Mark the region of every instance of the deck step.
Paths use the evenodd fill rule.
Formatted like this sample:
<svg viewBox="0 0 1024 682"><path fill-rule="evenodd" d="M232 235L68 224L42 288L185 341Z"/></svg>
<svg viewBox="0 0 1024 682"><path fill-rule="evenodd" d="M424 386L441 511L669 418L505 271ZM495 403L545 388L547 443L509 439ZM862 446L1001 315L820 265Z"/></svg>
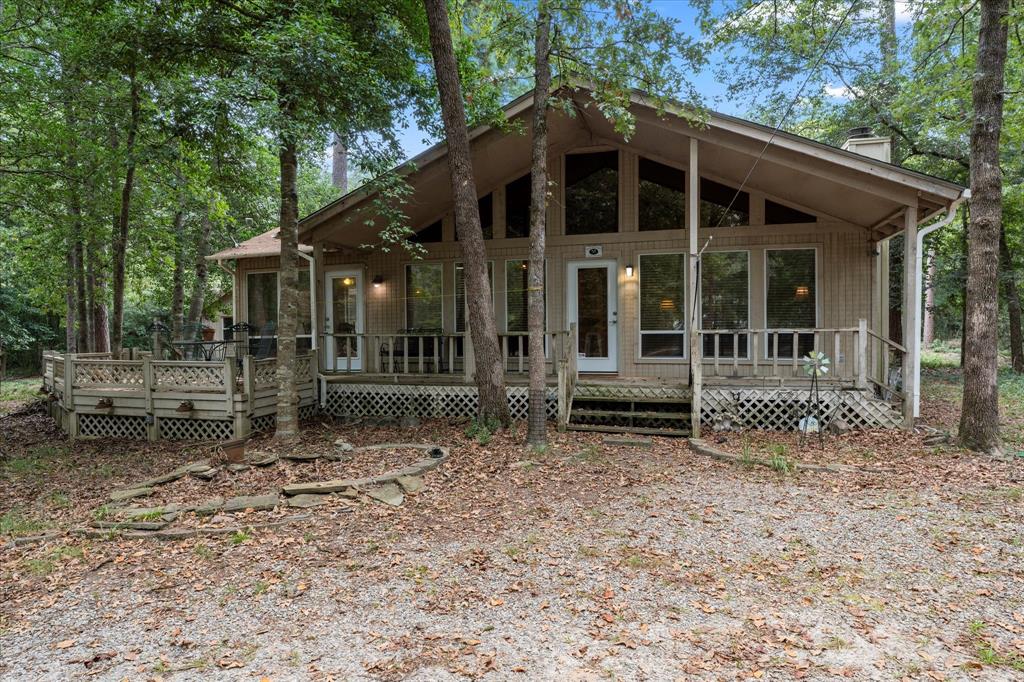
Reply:
<svg viewBox="0 0 1024 682"><path fill-rule="evenodd" d="M595 401L632 403L655 403L678 404L690 404L692 400L690 395L669 397L661 396L641 396L619 395L596 395L583 392L578 392L574 394L574 401Z"/></svg>
<svg viewBox="0 0 1024 682"><path fill-rule="evenodd" d="M636 411L622 410L611 410L580 408L574 408L571 413L573 417L610 417L656 419L667 419L683 421L689 421L691 417L689 412Z"/></svg>
<svg viewBox="0 0 1024 682"><path fill-rule="evenodd" d="M691 435L690 430L649 427L616 426L604 425L576 424L570 422L566 427L568 430L579 431L613 433L636 433L640 434L653 435L677 437L687 437Z"/></svg>

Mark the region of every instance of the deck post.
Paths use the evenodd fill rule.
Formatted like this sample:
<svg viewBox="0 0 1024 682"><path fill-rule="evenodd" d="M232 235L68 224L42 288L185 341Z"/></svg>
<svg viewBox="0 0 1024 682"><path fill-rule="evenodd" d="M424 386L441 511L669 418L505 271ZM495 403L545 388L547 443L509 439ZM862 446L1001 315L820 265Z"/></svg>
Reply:
<svg viewBox="0 0 1024 682"><path fill-rule="evenodd" d="M698 289L699 255L698 251L699 199L698 139L690 137L689 142L689 162L686 176L688 184L685 194L687 206L687 225L689 241L689 267L685 309L687 322L686 329L689 336L690 366L692 392L691 399L691 433L694 438L699 438L701 434L701 412L702 362L700 337L696 332L695 293Z"/></svg>
<svg viewBox="0 0 1024 682"><path fill-rule="evenodd" d="M77 413L75 407L75 401L73 388L74 384L74 365L77 354L65 353L64 372L64 389L63 398L64 406L68 419L68 433L69 439L73 440L78 437L79 431L79 422Z"/></svg>
<svg viewBox="0 0 1024 682"><path fill-rule="evenodd" d="M901 370L903 382L903 412L905 428L912 429L914 424L915 408L919 395L916 372L916 368L919 361L920 331L920 312L916 293L918 284L916 274L918 270L920 254L918 250L917 227L917 204L907 207L904 223L904 243L903 316L903 344L906 349Z"/></svg>
<svg viewBox="0 0 1024 682"><path fill-rule="evenodd" d="M858 328L856 342L856 357L855 359L857 370L856 388L863 389L867 388L867 377L868 361L867 344L868 340L867 325L867 319L860 319L858 323Z"/></svg>
<svg viewBox="0 0 1024 682"><path fill-rule="evenodd" d="M247 403L247 418L252 415L253 410L255 385L254 380L253 356L248 354L243 357L243 391L245 392Z"/></svg>
<svg viewBox="0 0 1024 682"><path fill-rule="evenodd" d="M155 441L159 439L159 421L155 414L154 407L154 389L152 360L151 356L142 358L143 384L143 389L145 401L147 440L151 441Z"/></svg>

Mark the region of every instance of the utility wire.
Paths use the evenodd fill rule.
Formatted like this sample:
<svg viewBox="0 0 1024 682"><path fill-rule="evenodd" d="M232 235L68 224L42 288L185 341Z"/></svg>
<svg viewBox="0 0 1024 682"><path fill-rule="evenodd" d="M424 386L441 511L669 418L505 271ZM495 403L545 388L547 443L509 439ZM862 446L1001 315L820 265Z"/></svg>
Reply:
<svg viewBox="0 0 1024 682"><path fill-rule="evenodd" d="M830 50L836 38L850 16L859 5L858 0L854 0L848 8L832 32L818 57L794 96L738 188L726 209L720 216L718 222L715 227L720 227L732 208L755 169L787 119L792 112L795 106L811 77L821 64L825 56Z"/></svg>

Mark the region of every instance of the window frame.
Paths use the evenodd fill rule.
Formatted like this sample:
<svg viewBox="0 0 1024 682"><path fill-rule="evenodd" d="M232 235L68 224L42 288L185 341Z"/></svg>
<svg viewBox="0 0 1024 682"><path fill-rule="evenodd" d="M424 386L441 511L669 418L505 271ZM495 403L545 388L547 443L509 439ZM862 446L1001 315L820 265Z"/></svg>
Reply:
<svg viewBox="0 0 1024 682"><path fill-rule="evenodd" d="M460 332L457 327L458 308L457 297L457 272L460 265L464 266L464 260L454 260L452 267L452 284L451 293L453 302L452 319L452 332L455 334L464 333L468 334L468 315L466 321L467 329ZM490 278L492 302L492 310L496 307L495 261L492 259L488 259L484 262L490 266Z"/></svg>
<svg viewBox="0 0 1024 682"><path fill-rule="evenodd" d="M687 195L689 188L689 181L687 177L689 173L689 167L676 161L653 156L646 154L636 153L636 181L634 190L635 202L635 232L654 232L664 234L674 232L685 232L688 226L688 206ZM643 159L664 166L668 167L683 173L684 183L680 191L683 196L683 215L682 226L675 228L656 229L645 230L641 227L640 218L640 206L641 202L640 191L640 164Z"/></svg>
<svg viewBox="0 0 1024 682"><path fill-rule="evenodd" d="M277 302L277 317L274 321L280 331L281 283L281 273L280 268L260 268L245 271L245 298L244 302L245 312L245 317L249 318L249 275L266 274L274 274L276 282ZM312 344L315 340L313 332L316 328L315 292L313 294L311 283L310 288L311 301L310 320L311 334L296 334L296 339L305 338L311 339L311 352L316 352L317 346ZM310 271L308 266L298 268L300 278L304 276L308 280ZM256 332L248 335L248 339L260 339L264 338L258 329ZM279 333L270 338L278 338ZM247 324L251 323L246 319Z"/></svg>
<svg viewBox="0 0 1024 682"><path fill-rule="evenodd" d="M408 291L408 273L410 267L427 265L441 268L441 276L440 280L442 287L442 292L440 293L441 309L441 318L439 327L443 332L445 317L445 301L444 282L446 278L444 276L444 261L432 260L421 260L403 263L402 281L403 303L402 307L403 313L403 329L410 329L409 318L409 303L410 299Z"/></svg>
<svg viewBox="0 0 1024 682"><path fill-rule="evenodd" d="M721 247L716 249L708 249L705 253L744 253L747 257L747 307L748 329L754 328L753 319L753 257L751 248L746 249L730 247ZM697 318L702 321L703 315L703 267L699 272L700 276L697 283L698 288L697 307ZM749 361L751 357L752 334L748 334L746 353L735 357L736 361ZM767 307L767 285L764 290L765 302L765 310ZM702 359L705 355L703 351L703 337L697 341L701 343ZM727 356L729 361L733 360L733 356ZM725 356L720 355L718 359L722 360ZM767 265L767 255L764 261ZM816 264L816 279L817 277L817 262ZM702 323L699 328L704 328ZM767 283L767 271L766 273L766 285Z"/></svg>
<svg viewBox="0 0 1024 682"><path fill-rule="evenodd" d="M503 266L502 275L503 319L502 329L501 333L510 334L526 333L527 329L521 332L510 332L508 328L509 308L508 304L507 273L507 264L512 263L529 262L528 256L520 258L506 258L501 261ZM544 279L545 283L544 292L544 311L545 309L544 321L545 331L548 331L550 312L548 293L548 283L550 283L548 267L549 263L549 258L544 258Z"/></svg>
<svg viewBox="0 0 1024 682"><path fill-rule="evenodd" d="M623 149L617 146L604 145L592 147L573 149L561 153L561 163L559 185L561 224L561 235L573 239L585 242L625 232L624 210L629 187L625 185L624 156ZM569 188L566 180L567 174L568 157L588 154L613 152L617 155L616 176L616 230L607 232L597 232L578 234L569 234L567 230L568 201L567 200Z"/></svg>
<svg viewBox="0 0 1024 682"><path fill-rule="evenodd" d="M763 287L762 292L762 309L765 333L763 335L763 359L771 361L772 357L769 353L769 341L768 330L773 329L769 324L768 317L768 297L770 273L768 263L769 253L775 251L813 251L815 255L814 265L815 269L815 321L813 327L815 329L819 328L821 324L822 289L821 284L821 244L789 244L780 246L765 246L762 250ZM834 357L833 362L838 361Z"/></svg>
<svg viewBox="0 0 1024 682"><path fill-rule="evenodd" d="M679 255L684 256L684 283L687 290L689 285L689 273L690 265L689 252L675 249L641 251L635 252L636 264L636 286L635 329L636 333L635 354L635 362L640 363L663 364L681 364L688 361L690 355L689 328L684 326L683 331L643 331L641 306L642 296L642 259L646 256L671 255ZM657 357L649 357L642 355L642 340L643 334L658 335L681 334L687 339L681 356ZM689 296L690 292L684 289L684 296Z"/></svg>

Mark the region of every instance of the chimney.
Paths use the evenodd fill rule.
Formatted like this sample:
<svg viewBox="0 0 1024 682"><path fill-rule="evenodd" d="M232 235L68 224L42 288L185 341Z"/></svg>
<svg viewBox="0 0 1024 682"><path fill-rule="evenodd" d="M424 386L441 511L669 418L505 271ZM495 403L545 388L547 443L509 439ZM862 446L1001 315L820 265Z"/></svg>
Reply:
<svg viewBox="0 0 1024 682"><path fill-rule="evenodd" d="M887 163L891 162L891 139L887 137L881 137L874 135L870 127L855 127L848 130L848 138L842 146L842 150L847 150L873 159Z"/></svg>
<svg viewBox="0 0 1024 682"><path fill-rule="evenodd" d="M342 194L346 193L348 185L347 170L347 150L341 140L336 135L332 150L332 184L336 187L341 190Z"/></svg>

